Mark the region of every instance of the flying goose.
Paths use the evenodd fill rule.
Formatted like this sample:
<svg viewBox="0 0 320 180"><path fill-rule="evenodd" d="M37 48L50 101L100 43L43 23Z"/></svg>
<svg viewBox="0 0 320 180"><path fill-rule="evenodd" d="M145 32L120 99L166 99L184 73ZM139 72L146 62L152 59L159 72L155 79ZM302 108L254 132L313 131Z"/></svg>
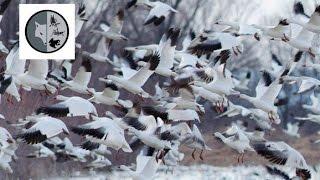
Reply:
<svg viewBox="0 0 320 180"><path fill-rule="evenodd" d="M88 51L83 51L82 54L83 56L87 56L94 60L98 61L99 62L108 62L112 64L112 62L107 56L109 55L110 47L111 46L107 46L107 44L109 40L104 37L102 37L99 41L96 48L96 51L92 53L86 52Z"/></svg>
<svg viewBox="0 0 320 180"><path fill-rule="evenodd" d="M304 123L304 121L300 121L302 122L298 122L294 123L288 122L286 126L286 129L283 130L284 133L288 135L293 137L300 138L299 129Z"/></svg>
<svg viewBox="0 0 320 180"><path fill-rule="evenodd" d="M258 29L261 30L261 33L255 33L255 35L254 35L256 39L261 39L261 36L268 37L266 38L273 39L283 39L283 38L287 40L288 37L291 37L291 30L290 25L287 21L287 19L280 19L278 24L275 26L263 26L254 24L252 25L253 27Z"/></svg>
<svg viewBox="0 0 320 180"><path fill-rule="evenodd" d="M303 104L302 107L307 110L310 111L315 114L320 114L320 105L318 96L315 95L315 92L312 92L311 96L310 94L311 104L312 105Z"/></svg>
<svg viewBox="0 0 320 180"><path fill-rule="evenodd" d="M299 93L303 93L309 90L311 90L319 86L320 85L320 81L317 79L312 77L304 76L285 76L280 79L284 81L284 82L288 82L292 84L293 83L297 82L299 84L299 88L297 92L299 95Z"/></svg>
<svg viewBox="0 0 320 180"><path fill-rule="evenodd" d="M206 145L205 141L200 131L196 125L194 124L193 123L192 132L193 133L188 133L182 141L181 144L185 144L188 147L192 149L194 149L192 153L192 156L194 160L195 158L195 153L197 149L200 149L201 151L199 156L201 160L203 160L203 156L202 155L204 150L211 150L211 148L210 147Z"/></svg>
<svg viewBox="0 0 320 180"><path fill-rule="evenodd" d="M206 55L208 59L211 55L211 54L217 51L220 52L224 50L230 50L232 49L235 55L241 54L242 52L242 45L239 39L235 36L229 33L219 32L214 32L212 33L204 33L194 39L190 44L187 50L190 53L196 55L200 58L202 55Z"/></svg>
<svg viewBox="0 0 320 180"><path fill-rule="evenodd" d="M249 138L241 131L237 130L235 134L228 137L226 137L222 134L218 132L216 132L215 131L214 136L219 139L225 144L231 148L235 150L240 154L237 159L239 164L240 160L243 162L243 159L245 151L253 151L255 150L251 147ZM236 127L234 128L239 128L237 127Z"/></svg>
<svg viewBox="0 0 320 180"><path fill-rule="evenodd" d="M295 119L305 121L310 121L315 123L320 124L320 115L316 114L307 114L307 116L305 117L295 117Z"/></svg>
<svg viewBox="0 0 320 180"><path fill-rule="evenodd" d="M71 97L61 96L63 95L59 95L55 98L58 100L63 102L61 102L56 104L41 107L36 110L36 114L40 115L45 114L43 115L48 115L54 117L67 117L84 116L88 118L93 115L97 115L97 111L95 107L92 103L87 100L80 97L75 96Z"/></svg>
<svg viewBox="0 0 320 180"><path fill-rule="evenodd" d="M175 49L180 32L180 29L178 28L170 28L167 33L167 34L164 35L162 42L160 42L160 60L159 64L155 70L156 73L167 77L171 76L175 76L176 74L172 71L174 59Z"/></svg>
<svg viewBox="0 0 320 180"><path fill-rule="evenodd" d="M113 75L109 75L106 77L118 86L118 87L123 88L128 91L134 94L137 94L145 98L149 97L150 95L142 89L142 87L153 73L159 64L160 59L159 54L155 53L148 57L148 62L143 64L145 65L131 77L127 79L126 77L118 77ZM101 81L107 81L105 80L101 79L103 80Z"/></svg>
<svg viewBox="0 0 320 180"><path fill-rule="evenodd" d="M41 117L37 118L37 122L32 126L29 128L24 132L17 135L16 138L23 141L28 144L35 144L40 143L46 140L56 136L60 134L61 133L69 134L68 128L66 126L61 120L48 116L43 116L45 117Z"/></svg>
<svg viewBox="0 0 320 180"><path fill-rule="evenodd" d="M120 93L117 86L114 83L110 82L106 82L105 85L105 89L101 92L97 92L89 90L90 93L92 93L92 97L88 100L90 101L99 104L101 103L107 105L114 106L118 106L126 108L130 108L134 105L133 104L130 100L123 100L119 99Z"/></svg>
<svg viewBox="0 0 320 180"><path fill-rule="evenodd" d="M297 24L301 26L305 29L311 32L319 34L320 32L320 6L318 5L315 9L308 21L307 23L302 22L298 20L296 19L298 18L290 18L287 20L289 24L290 23ZM300 4L302 5L301 2Z"/></svg>
<svg viewBox="0 0 320 180"><path fill-rule="evenodd" d="M2 19L6 9L7 9L10 4L11 0L6 0L2 1L2 3L0 5L0 23ZM1 30L0 32L1 34Z"/></svg>
<svg viewBox="0 0 320 180"><path fill-rule="evenodd" d="M17 158L15 152L18 147L17 143L16 142L9 132L4 128L2 127L0 127L0 152L1 150L0 157L0 169L10 173L13 173L13 171L9 163Z"/></svg>
<svg viewBox="0 0 320 180"><path fill-rule="evenodd" d="M122 26L123 28L124 15L124 11L123 9L119 9L117 13L112 22L110 28L106 31L94 30L90 31L96 34L99 34L108 39L109 41L108 47L109 46L110 46L113 40L123 40L127 41L128 39L128 38L121 34Z"/></svg>
<svg viewBox="0 0 320 180"><path fill-rule="evenodd" d="M178 11L174 9L170 6L169 5L159 1L154 1L156 2L150 2L147 4L150 8L151 6L151 10L150 10L148 15L144 22L144 25L147 25L152 23L156 26L160 25L161 23L165 21L165 20L169 15L171 12L175 13L179 12Z"/></svg>
<svg viewBox="0 0 320 180"><path fill-rule="evenodd" d="M63 86L60 90L69 89L78 93L83 94L90 94L88 90L88 85L90 81L92 74L92 66L90 60L86 58L85 57L82 61L81 65L78 70L75 76L72 80L63 80Z"/></svg>
<svg viewBox="0 0 320 180"><path fill-rule="evenodd" d="M71 130L75 133L82 136L86 136L86 139L90 140L90 141L105 145L116 150L122 149L125 152L132 152L132 150L126 140L124 136L124 131L118 126L116 122L115 122L111 119L103 117L101 118L97 117L93 117L94 121L81 125L72 128Z"/></svg>
<svg viewBox="0 0 320 180"><path fill-rule="evenodd" d="M15 82L26 90L29 91L32 89L45 90L46 93L51 94L55 93L57 89L53 86L49 84L46 78L47 78L48 70L48 60L30 60L30 63L28 69L25 73L18 75Z"/></svg>
<svg viewBox="0 0 320 180"><path fill-rule="evenodd" d="M227 28L223 30L223 32L234 33L240 36L246 36L253 35L259 32L260 31L256 28L250 25L244 24L245 23L233 22L221 20L219 20L214 23L216 24L225 26L229 26ZM256 36L255 38L257 38ZM257 40L259 40L258 38Z"/></svg>
<svg viewBox="0 0 320 180"><path fill-rule="evenodd" d="M307 179L311 178L311 174L310 173L309 168L304 158L301 154L301 153L284 142L282 141L272 142L274 141L268 141L266 142L253 144L253 146L256 152L271 162L277 164L297 169L296 170L296 174L303 179Z"/></svg>

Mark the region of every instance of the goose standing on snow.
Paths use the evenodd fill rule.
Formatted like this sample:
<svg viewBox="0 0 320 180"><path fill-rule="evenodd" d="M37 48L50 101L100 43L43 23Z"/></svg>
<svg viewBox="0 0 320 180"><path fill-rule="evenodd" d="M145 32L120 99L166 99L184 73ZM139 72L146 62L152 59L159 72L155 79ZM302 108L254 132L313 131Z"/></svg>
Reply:
<svg viewBox="0 0 320 180"><path fill-rule="evenodd" d="M134 94L137 94L145 98L149 97L150 95L142 89L142 87L153 73L159 64L160 59L159 54L155 53L148 57L148 62L143 64L145 65L131 77L130 78L122 77L118 77L113 75L109 75L106 77L118 86L118 87L123 88L128 91ZM104 80L102 81L106 81L108 80Z"/></svg>
<svg viewBox="0 0 320 180"><path fill-rule="evenodd" d="M105 145L116 150L122 149L125 152L132 152L132 150L126 140L124 136L124 132L112 119L106 118L93 117L94 121L75 127L72 128L72 131L77 134L84 136L86 136L86 139L90 140L90 141Z"/></svg>
<svg viewBox="0 0 320 180"><path fill-rule="evenodd" d="M90 94L88 86L89 83L92 75L92 67L91 63L89 59L85 58L84 60L83 58L81 65L73 79L68 81L64 80L64 83L61 85L65 86L61 88L61 90L68 89L69 89L78 93L85 94Z"/></svg>
<svg viewBox="0 0 320 180"><path fill-rule="evenodd" d="M202 155L204 150L211 150L211 148L210 147L206 145L205 141L200 131L196 125L194 124L193 123L192 132L191 134L187 134L185 138L182 140L181 144L185 144L188 147L194 149L192 153L192 156L194 160L195 158L195 153L197 149L201 149L200 156L199 156L201 160L203 160L203 156Z"/></svg>
<svg viewBox="0 0 320 180"><path fill-rule="evenodd" d="M37 122L32 126L22 133L17 135L16 138L19 140L23 140L25 143L30 144L35 144L40 143L46 140L56 136L60 134L61 133L69 134L68 128L66 126L63 121L60 120L49 116L43 116L45 117L41 117L37 118Z"/></svg>
<svg viewBox="0 0 320 180"><path fill-rule="evenodd" d="M121 34L122 26L123 28L124 14L124 10L122 9L120 9L117 13L112 22L110 27L107 31L93 30L91 32L102 35L103 37L107 38L109 42L108 45L109 46L110 46L113 40L123 40L127 41L128 40L125 36Z"/></svg>
<svg viewBox="0 0 320 180"><path fill-rule="evenodd" d="M277 164L297 169L296 170L296 175L302 178L303 179L307 179L311 178L311 174L310 173L309 168L304 158L301 153L296 150L284 142L282 141L274 142L270 141L266 141L268 142L254 144L253 146L256 152L271 162Z"/></svg>
<svg viewBox="0 0 320 180"><path fill-rule="evenodd" d="M62 102L48 106L44 106L39 108L36 110L36 114L38 114L43 115L41 114L48 115L54 117L67 117L84 116L88 118L92 115L98 116L97 115L97 111L95 107L92 103L87 100L80 97L75 96L73 97L66 97L61 95L57 95L56 99L64 102Z"/></svg>
<svg viewBox="0 0 320 180"><path fill-rule="evenodd" d="M174 9L170 6L169 5L159 1L154 1L156 2L149 2L148 1L147 6L151 7L151 9L147 17L144 22L144 25L147 25L152 23L156 26L160 25L161 23L165 21L165 20L169 15L172 11L172 13L177 13L178 11Z"/></svg>

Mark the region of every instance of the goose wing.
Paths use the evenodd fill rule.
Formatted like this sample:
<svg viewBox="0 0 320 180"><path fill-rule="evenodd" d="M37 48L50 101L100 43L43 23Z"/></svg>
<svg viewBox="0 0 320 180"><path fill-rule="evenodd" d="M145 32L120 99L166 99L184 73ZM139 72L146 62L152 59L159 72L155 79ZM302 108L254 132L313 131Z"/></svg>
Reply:
<svg viewBox="0 0 320 180"><path fill-rule="evenodd" d="M111 30L115 32L120 33L122 29L123 23L124 14L124 10L122 9L120 9L117 13L113 20L111 24L110 29Z"/></svg>
<svg viewBox="0 0 320 180"><path fill-rule="evenodd" d="M47 77L48 71L48 60L30 60L30 64L29 65L27 74L36 78L41 79L45 79Z"/></svg>
<svg viewBox="0 0 320 180"><path fill-rule="evenodd" d="M91 63L89 59L85 58L86 59L83 59L82 63L75 76L73 80L75 82L84 86L87 86L89 84L91 77L92 73L91 70L92 68Z"/></svg>

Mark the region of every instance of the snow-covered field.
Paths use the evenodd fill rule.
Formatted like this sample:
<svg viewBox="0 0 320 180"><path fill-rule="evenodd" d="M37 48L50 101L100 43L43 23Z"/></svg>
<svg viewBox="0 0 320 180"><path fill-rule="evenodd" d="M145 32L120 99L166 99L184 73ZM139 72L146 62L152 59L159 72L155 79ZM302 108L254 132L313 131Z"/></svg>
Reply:
<svg viewBox="0 0 320 180"><path fill-rule="evenodd" d="M156 180L197 180L201 179L206 180L271 180L269 179L278 180L283 180L284 178L276 176L269 174L264 166L239 166L221 167L217 167L205 165L199 165L195 166L180 166L172 168L173 167L161 166L154 178ZM125 171L117 171L115 170L109 173L97 172L93 172L86 174L79 172L74 173L71 177L55 177L51 179L65 179L65 178L77 180L88 180L86 179L95 180L103 180L107 179L114 180L124 179L126 180L132 179L130 174ZM316 173L313 166L312 172L312 180L319 180L320 178L319 166L318 165ZM289 172L289 177L292 178L294 174L294 170L280 168L287 173Z"/></svg>

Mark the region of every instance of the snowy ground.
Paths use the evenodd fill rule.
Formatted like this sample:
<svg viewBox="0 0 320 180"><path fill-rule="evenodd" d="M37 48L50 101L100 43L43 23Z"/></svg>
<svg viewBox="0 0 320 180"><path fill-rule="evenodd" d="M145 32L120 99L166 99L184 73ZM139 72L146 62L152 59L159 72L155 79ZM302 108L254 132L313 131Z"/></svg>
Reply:
<svg viewBox="0 0 320 180"><path fill-rule="evenodd" d="M165 166L160 167L154 179L157 180L197 180L201 179L206 180L271 180L269 179L278 180L283 180L283 178L277 176L273 176L268 174L264 166L241 166L221 167L217 167L205 165L199 165L197 166L180 166L173 169ZM112 180L127 179L131 179L129 173L122 171L114 171L108 174L104 173L92 173L89 175L87 174L85 175L79 172L75 173L72 177L68 177L68 179L81 180L88 180L86 179L94 180L103 180L108 179ZM312 169L312 180L320 180L320 175L319 168L315 168L318 169L317 173ZM289 169L285 169L286 172L290 172L289 176L293 177L294 173L295 172ZM54 179L64 179L67 177L59 178L53 178Z"/></svg>

